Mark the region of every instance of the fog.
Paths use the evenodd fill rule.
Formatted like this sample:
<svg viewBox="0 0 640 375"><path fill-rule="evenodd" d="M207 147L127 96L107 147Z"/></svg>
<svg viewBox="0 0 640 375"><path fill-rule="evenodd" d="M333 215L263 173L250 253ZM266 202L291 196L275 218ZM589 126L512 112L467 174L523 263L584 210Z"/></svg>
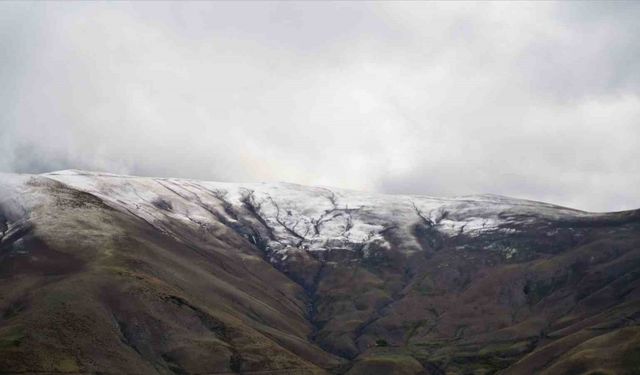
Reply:
<svg viewBox="0 0 640 375"><path fill-rule="evenodd" d="M73 168L149 176L183 177L222 181L283 181L391 193L450 195L493 193L554 203L595 212L640 208L640 7L640 2L495 3L341 2L192 2L188 3L116 2L1 2L0 11L0 171L34 173Z"/></svg>

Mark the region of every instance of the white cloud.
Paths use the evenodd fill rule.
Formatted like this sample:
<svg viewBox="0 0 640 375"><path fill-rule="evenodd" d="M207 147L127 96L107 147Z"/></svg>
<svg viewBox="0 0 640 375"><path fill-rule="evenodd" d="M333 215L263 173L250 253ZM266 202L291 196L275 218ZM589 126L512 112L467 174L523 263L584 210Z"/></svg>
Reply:
<svg viewBox="0 0 640 375"><path fill-rule="evenodd" d="M33 171L73 167L129 173L223 180L279 180L371 190L441 195L487 192L544 200L590 210L610 210L640 207L638 192L640 147L638 73L630 64L640 61L640 39L633 13L640 15L635 5L622 13L615 4L601 9L588 4L522 3L253 3L195 3L47 3L0 5L14 21L0 28L0 42L8 41L3 56L8 63L0 74L2 109L0 141L0 170Z"/></svg>

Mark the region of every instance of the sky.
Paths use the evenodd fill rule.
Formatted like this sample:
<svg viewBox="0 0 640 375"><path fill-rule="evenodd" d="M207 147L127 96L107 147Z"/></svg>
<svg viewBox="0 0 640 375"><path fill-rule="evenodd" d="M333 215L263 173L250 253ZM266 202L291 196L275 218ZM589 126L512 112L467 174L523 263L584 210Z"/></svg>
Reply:
<svg viewBox="0 0 640 375"><path fill-rule="evenodd" d="M0 172L38 173L71 168L147 176L178 177L220 181L283 181L387 193L422 194L440 196L491 193L548 202L590 211L611 211L640 208L640 21L640 2L493 2L285 2L0 2Z"/></svg>

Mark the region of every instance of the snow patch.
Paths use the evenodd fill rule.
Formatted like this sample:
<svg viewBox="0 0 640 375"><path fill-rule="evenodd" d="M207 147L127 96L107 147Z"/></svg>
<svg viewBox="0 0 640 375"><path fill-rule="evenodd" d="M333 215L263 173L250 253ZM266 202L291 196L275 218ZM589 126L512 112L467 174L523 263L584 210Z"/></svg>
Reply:
<svg viewBox="0 0 640 375"><path fill-rule="evenodd" d="M589 214L546 204L492 195L440 198L425 196L376 194L322 187L311 187L285 183L248 183L244 184L209 182L181 179L148 178L76 171L62 171L42 175L96 196L115 208L135 215L167 232L171 231L171 221L197 227L232 225L239 222L250 223L255 232L244 236L257 243L256 235L262 233L266 251L278 255L279 261L286 261L292 252L301 251L315 252L336 249L359 251L367 257L374 248L391 249L388 232L408 241L403 251L414 251L421 248L413 236L413 228L417 225L427 226L446 237L465 236L479 236L489 232L513 233L515 226L537 218L575 217ZM0 177L0 188L9 181L13 189L18 191L26 186L22 177ZM509 259L517 253L512 248L504 254Z"/></svg>

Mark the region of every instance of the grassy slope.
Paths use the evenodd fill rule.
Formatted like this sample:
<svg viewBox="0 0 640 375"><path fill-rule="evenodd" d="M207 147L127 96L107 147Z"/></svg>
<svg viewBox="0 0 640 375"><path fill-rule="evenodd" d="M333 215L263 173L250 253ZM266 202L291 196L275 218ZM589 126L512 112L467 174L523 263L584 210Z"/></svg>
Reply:
<svg viewBox="0 0 640 375"><path fill-rule="evenodd" d="M197 243L184 243L168 235L160 235L145 223L110 209L92 196L77 193L57 183L40 180L35 188L47 190L56 200L55 204L43 207L32 214L28 227L20 238L4 240L1 256L0 308L3 313L0 322L0 372L64 372L107 371L113 373L216 373L263 370L303 369L305 373L323 372L319 366L331 367L339 360L305 340L312 328L305 319L304 293L301 288L277 271L243 240L222 228L209 228L215 235Z"/></svg>
<svg viewBox="0 0 640 375"><path fill-rule="evenodd" d="M326 369L353 374L395 373L400 374L525 373L576 374L597 371L614 374L640 374L638 322L640 318L640 221L624 214L606 216L600 221L528 228L522 238L460 238L434 246L428 232L416 230L424 251L407 255L399 248L376 252L363 261L340 254L325 253L326 263L300 253L300 266L278 271L264 259L261 252L224 224L198 228L174 221L171 236L133 216L112 210L98 199L44 178L33 179L32 188L50 195L54 203L35 210L19 235L5 238L0 249L0 372L231 373L271 370L277 373L323 373ZM515 257L506 259L499 250L506 245L520 249ZM378 339L385 339L389 347L375 346ZM394 232L387 232L392 244Z"/></svg>

